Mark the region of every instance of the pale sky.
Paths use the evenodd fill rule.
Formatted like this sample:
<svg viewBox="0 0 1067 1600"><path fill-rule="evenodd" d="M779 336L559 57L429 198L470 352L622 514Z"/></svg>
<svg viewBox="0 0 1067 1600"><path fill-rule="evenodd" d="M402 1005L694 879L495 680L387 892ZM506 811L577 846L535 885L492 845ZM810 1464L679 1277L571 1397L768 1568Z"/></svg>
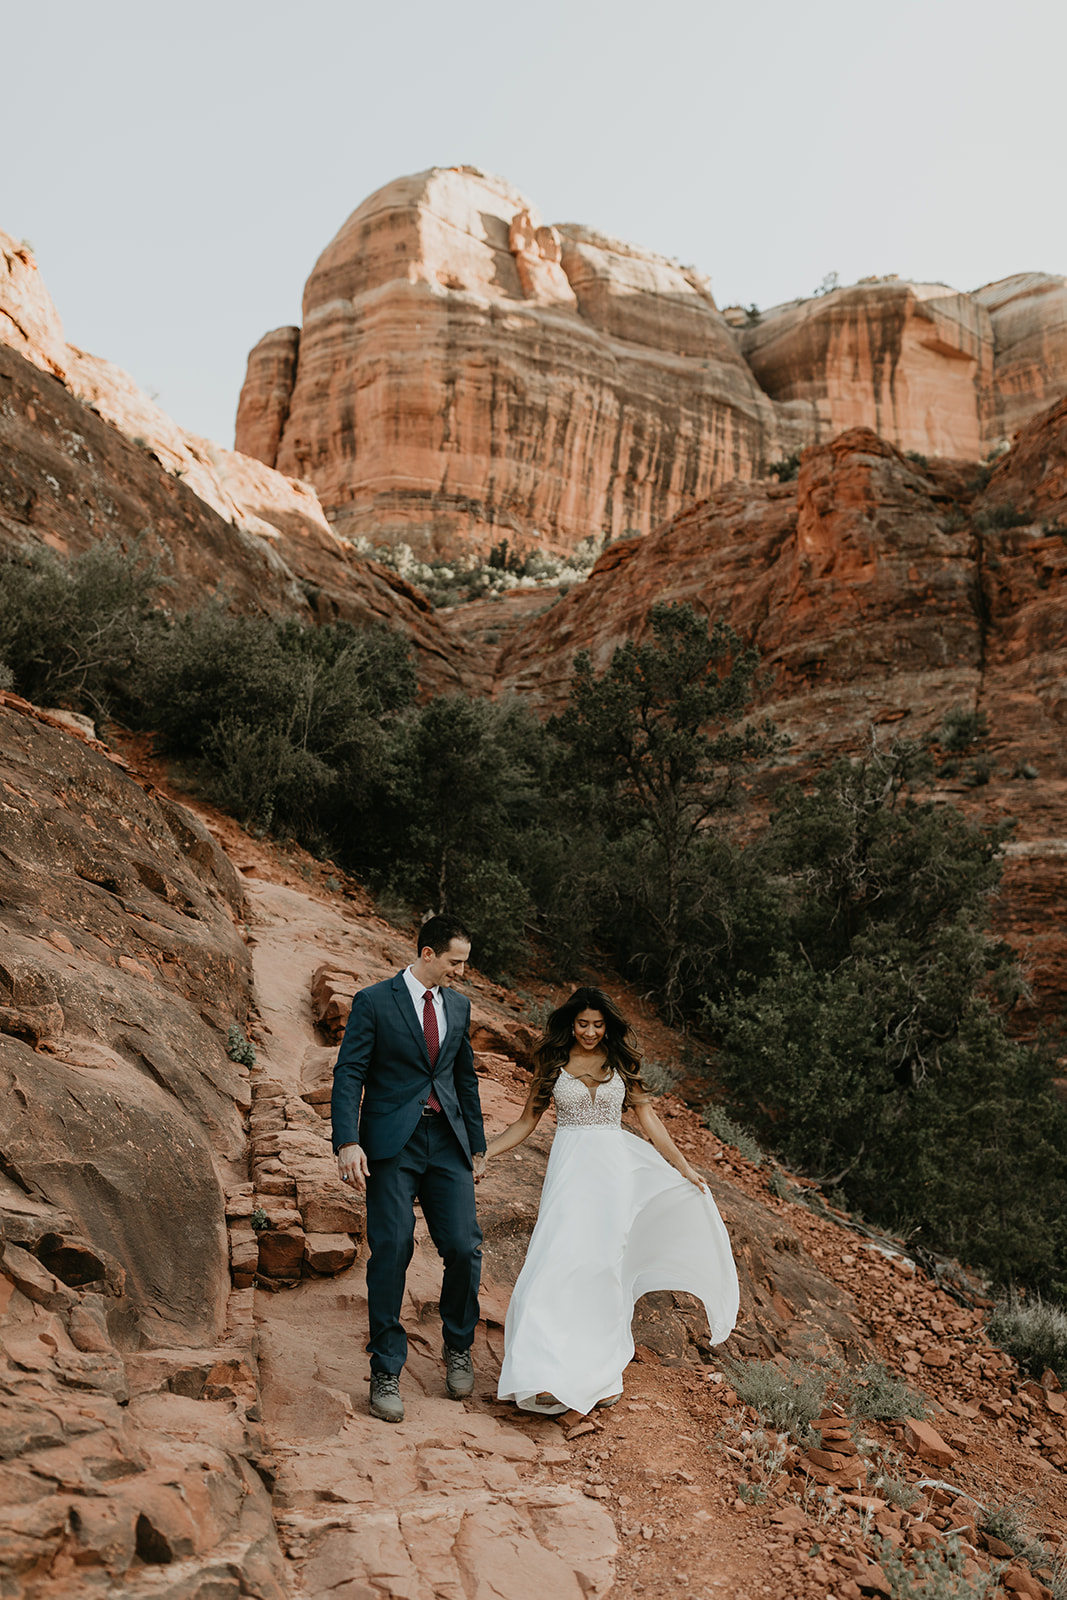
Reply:
<svg viewBox="0 0 1067 1600"><path fill-rule="evenodd" d="M4 158L0 172L0 228L31 243L72 342L123 365L182 425L229 445L248 350L267 329L299 320L302 285L317 256L357 204L394 176L464 162L508 178L552 221L577 221L696 266L710 276L717 303L773 303L810 293L831 270L844 282L890 272L967 289L1021 270L1067 271L1063 104L1067 9L1061 0L735 0L544 0L521 6L502 0L289 0L38 0L2 0Z"/></svg>

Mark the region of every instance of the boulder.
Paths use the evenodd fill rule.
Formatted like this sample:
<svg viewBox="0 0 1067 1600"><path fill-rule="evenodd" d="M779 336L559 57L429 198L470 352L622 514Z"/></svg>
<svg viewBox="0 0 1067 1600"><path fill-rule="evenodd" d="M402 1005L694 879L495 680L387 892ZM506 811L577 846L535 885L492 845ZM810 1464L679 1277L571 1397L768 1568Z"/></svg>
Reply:
<svg viewBox="0 0 1067 1600"><path fill-rule="evenodd" d="M908 1418L905 1422L905 1444L912 1454L934 1466L945 1468L951 1466L956 1458L955 1453L938 1432L930 1423L914 1418Z"/></svg>
<svg viewBox="0 0 1067 1600"><path fill-rule="evenodd" d="M316 1275L331 1276L344 1271L356 1258L356 1247L349 1236L344 1233L320 1233L308 1232L305 1237L304 1258L306 1266Z"/></svg>

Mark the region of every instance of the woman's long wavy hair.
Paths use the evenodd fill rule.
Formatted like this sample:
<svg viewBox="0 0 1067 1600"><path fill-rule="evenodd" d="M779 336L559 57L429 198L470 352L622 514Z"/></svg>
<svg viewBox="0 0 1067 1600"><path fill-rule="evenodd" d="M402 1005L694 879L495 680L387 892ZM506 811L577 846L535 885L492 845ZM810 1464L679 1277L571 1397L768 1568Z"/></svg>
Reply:
<svg viewBox="0 0 1067 1600"><path fill-rule="evenodd" d="M598 1011L604 1019L605 1032L602 1044L608 1067L618 1073L625 1085L625 1110L649 1097L640 1075L641 1057L632 1027L613 1000L598 987L584 986L575 991L566 1002L550 1014L541 1038L534 1051L534 1067L531 1087L534 1107L540 1113L547 1108L560 1072L567 1064L574 1041L574 1021L578 1014L587 1010Z"/></svg>

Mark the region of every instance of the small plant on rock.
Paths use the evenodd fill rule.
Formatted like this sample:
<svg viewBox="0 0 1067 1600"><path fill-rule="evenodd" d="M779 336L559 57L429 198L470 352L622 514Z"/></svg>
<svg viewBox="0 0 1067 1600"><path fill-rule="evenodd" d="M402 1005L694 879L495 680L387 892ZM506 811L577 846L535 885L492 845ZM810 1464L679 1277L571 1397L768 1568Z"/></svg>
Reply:
<svg viewBox="0 0 1067 1600"><path fill-rule="evenodd" d="M705 1107L703 1114L704 1125L722 1142L736 1149L741 1156L759 1167L764 1159L764 1153L755 1139L739 1125L732 1120L719 1105L712 1103Z"/></svg>
<svg viewBox="0 0 1067 1600"><path fill-rule="evenodd" d="M754 1409L764 1423L788 1434L799 1443L809 1445L815 1442L809 1424L824 1411L828 1386L827 1374L817 1368L791 1360L784 1369L772 1361L755 1360L746 1362L734 1361L724 1363L724 1370L741 1403Z"/></svg>
<svg viewBox="0 0 1067 1600"><path fill-rule="evenodd" d="M270 1220L266 1212L262 1206L256 1206L251 1213L250 1224L253 1230L258 1233L265 1231L270 1227Z"/></svg>
<svg viewBox="0 0 1067 1600"><path fill-rule="evenodd" d="M850 1370L842 1380L841 1389L846 1398L849 1414L855 1418L875 1420L895 1420L908 1416L921 1419L928 1415L928 1408L924 1400L909 1389L905 1382L878 1360L870 1360L857 1369Z"/></svg>
<svg viewBox="0 0 1067 1600"><path fill-rule="evenodd" d="M679 1073L668 1064L657 1059L644 1059L641 1066L641 1081L652 1095L658 1096L670 1092L676 1087L679 1080Z"/></svg>
<svg viewBox="0 0 1067 1600"><path fill-rule="evenodd" d="M780 483L795 480L798 476L801 459L801 452L795 451L784 457L770 463L767 468L766 475L776 477Z"/></svg>
<svg viewBox="0 0 1067 1600"><path fill-rule="evenodd" d="M1015 1556L1023 1559L1031 1565L1044 1565L1048 1554L1044 1545L1030 1534L1030 1522L1035 1506L1034 1501L1022 1495L1016 1495L1006 1502L989 1506L978 1522L979 1531L1008 1545Z"/></svg>
<svg viewBox="0 0 1067 1600"><path fill-rule="evenodd" d="M876 1538L874 1542L877 1558L889 1584L891 1600L987 1600L996 1593L1001 1568L993 1568L990 1572L967 1575L964 1570L967 1561L957 1540L950 1541L945 1549L914 1552L914 1568L909 1567L901 1554L889 1540Z"/></svg>
<svg viewBox="0 0 1067 1600"><path fill-rule="evenodd" d="M987 1325L988 1337L1017 1361L1021 1369L1037 1379L1047 1370L1052 1369L1061 1383L1067 1383L1067 1311L1036 1298L1028 1301L1004 1301L996 1307Z"/></svg>
<svg viewBox="0 0 1067 1600"><path fill-rule="evenodd" d="M245 1036L239 1026L232 1024L228 1031L226 1052L229 1059L241 1065L251 1068L256 1062L256 1051L254 1046Z"/></svg>

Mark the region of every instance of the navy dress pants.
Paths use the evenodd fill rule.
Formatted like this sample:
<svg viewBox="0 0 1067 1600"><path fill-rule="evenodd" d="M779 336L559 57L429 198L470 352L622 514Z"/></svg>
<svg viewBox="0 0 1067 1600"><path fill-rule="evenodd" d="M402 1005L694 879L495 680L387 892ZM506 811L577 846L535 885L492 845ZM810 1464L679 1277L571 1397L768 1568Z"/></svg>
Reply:
<svg viewBox="0 0 1067 1600"><path fill-rule="evenodd" d="M370 1337L368 1345L372 1371L399 1374L407 1358L407 1339L400 1320L406 1273L414 1250L414 1199L418 1198L430 1235L444 1263L440 1308L445 1342L453 1349L466 1350L471 1346L478 1317L482 1232L477 1220L472 1169L444 1114L421 1118L409 1141L395 1157L370 1162L367 1189L367 1235L370 1254L367 1266Z"/></svg>

